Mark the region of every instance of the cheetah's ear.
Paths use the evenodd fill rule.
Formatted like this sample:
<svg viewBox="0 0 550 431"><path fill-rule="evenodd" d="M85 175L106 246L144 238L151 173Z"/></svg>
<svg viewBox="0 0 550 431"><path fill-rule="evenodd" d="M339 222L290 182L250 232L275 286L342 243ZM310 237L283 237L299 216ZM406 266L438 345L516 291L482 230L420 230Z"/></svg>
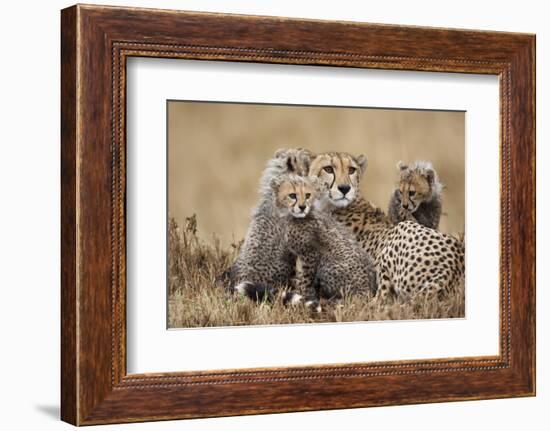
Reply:
<svg viewBox="0 0 550 431"><path fill-rule="evenodd" d="M364 173L367 167L368 161L367 163L367 158L365 155L361 154L362 155L357 156L356 160L360 168L361 173Z"/></svg>
<svg viewBox="0 0 550 431"><path fill-rule="evenodd" d="M433 184L435 178L435 174L433 169L429 168L427 168L424 173L424 175L427 180L429 184Z"/></svg>
<svg viewBox="0 0 550 431"><path fill-rule="evenodd" d="M276 151L274 155L275 158L283 158L289 150L282 148Z"/></svg>
<svg viewBox="0 0 550 431"><path fill-rule="evenodd" d="M301 147L296 150L300 153L301 157L307 158L310 159L314 158L315 156L313 152L306 148L301 148Z"/></svg>
<svg viewBox="0 0 550 431"><path fill-rule="evenodd" d="M315 156L310 150L306 149L301 149L300 147L299 152L300 150L299 157L301 162L303 167L304 167L304 171L303 174L307 176L308 173L310 168L311 163Z"/></svg>
<svg viewBox="0 0 550 431"><path fill-rule="evenodd" d="M275 153L274 158L281 159L286 166L287 173L298 173L298 169L299 167L298 162L298 158L297 154L301 153L291 149L278 149Z"/></svg>
<svg viewBox="0 0 550 431"><path fill-rule="evenodd" d="M269 184L272 190L276 192L277 192L279 188L284 180L284 177L280 175L279 175L272 178Z"/></svg>
<svg viewBox="0 0 550 431"><path fill-rule="evenodd" d="M408 164L407 166L404 162L400 161L399 161L396 166L398 170L402 171L408 169Z"/></svg>

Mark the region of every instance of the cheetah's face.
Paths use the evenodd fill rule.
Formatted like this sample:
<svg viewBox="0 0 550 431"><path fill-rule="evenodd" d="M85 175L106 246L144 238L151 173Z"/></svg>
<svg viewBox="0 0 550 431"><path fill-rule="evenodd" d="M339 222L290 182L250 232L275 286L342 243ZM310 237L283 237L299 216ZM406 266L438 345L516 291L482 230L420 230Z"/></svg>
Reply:
<svg viewBox="0 0 550 431"><path fill-rule="evenodd" d="M397 167L400 171L400 178L398 188L398 196L401 202L402 208L408 212L413 213L417 210L421 203L428 201L432 198L432 188L434 181L434 173L432 169L412 169L400 162Z"/></svg>
<svg viewBox="0 0 550 431"><path fill-rule="evenodd" d="M290 215L295 218L305 218L310 212L313 204L316 198L316 191L312 184L304 177L289 176L288 178L276 185L276 196L277 206L281 216Z"/></svg>
<svg viewBox="0 0 550 431"><path fill-rule="evenodd" d="M366 157L362 155L354 157L346 153L325 153L319 155L312 161L309 172L310 177L316 178L327 188L327 192L328 201L333 205L340 208L345 207L355 199L359 185L360 179L366 168L367 162Z"/></svg>

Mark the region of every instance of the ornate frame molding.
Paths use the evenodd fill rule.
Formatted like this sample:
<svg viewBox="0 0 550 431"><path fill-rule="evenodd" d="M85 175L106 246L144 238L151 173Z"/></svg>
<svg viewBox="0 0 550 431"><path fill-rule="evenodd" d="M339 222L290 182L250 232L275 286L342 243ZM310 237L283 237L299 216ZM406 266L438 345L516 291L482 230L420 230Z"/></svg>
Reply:
<svg viewBox="0 0 550 431"><path fill-rule="evenodd" d="M89 424L382 405L534 395L535 364L535 265L534 35L329 22L78 5L62 11L62 419L74 424ZM500 76L501 132L501 259L500 354L495 357L446 358L431 360L280 368L126 375L125 271L126 58L133 56L233 61L492 74ZM251 390L263 394L253 401L243 395ZM308 41L307 35L316 35L319 42ZM519 217L518 207L531 216ZM307 400L300 396L306 389L310 395ZM269 29L259 35L256 28Z"/></svg>

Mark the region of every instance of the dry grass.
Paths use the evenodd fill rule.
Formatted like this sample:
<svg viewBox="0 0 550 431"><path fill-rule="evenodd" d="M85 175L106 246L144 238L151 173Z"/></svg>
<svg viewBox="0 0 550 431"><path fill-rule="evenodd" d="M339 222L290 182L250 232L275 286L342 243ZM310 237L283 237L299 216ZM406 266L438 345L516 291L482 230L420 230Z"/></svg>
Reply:
<svg viewBox="0 0 550 431"><path fill-rule="evenodd" d="M197 234L197 218L193 216L186 219L184 228L180 228L174 219L169 220L169 278L168 327L176 328L280 324L382 320L401 320L464 317L464 286L453 295L441 301L423 299L407 302L396 300L385 304L375 300L366 301L358 298L349 298L336 305L323 303L323 313L311 312L303 306L283 306L281 301L257 304L245 298L230 293L225 285L219 278L223 271L228 268L238 252L240 244L234 242L225 249L215 237L212 241L212 245L201 240Z"/></svg>

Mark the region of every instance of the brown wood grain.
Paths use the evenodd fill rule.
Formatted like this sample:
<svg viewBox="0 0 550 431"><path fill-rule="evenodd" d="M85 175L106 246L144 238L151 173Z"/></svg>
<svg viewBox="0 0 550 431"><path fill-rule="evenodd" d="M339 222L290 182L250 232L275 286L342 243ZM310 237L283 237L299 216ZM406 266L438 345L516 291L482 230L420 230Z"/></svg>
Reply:
<svg viewBox="0 0 550 431"><path fill-rule="evenodd" d="M535 39L534 35L245 16L80 5L63 10L61 39L62 53L62 156L62 327L62 419L75 425L357 407L533 395L535 390L535 107ZM126 375L125 322L126 275L125 270L125 142L126 58L140 56L210 60L494 74L500 76L501 132L501 308L501 348L499 357L446 358L430 360L301 367Z"/></svg>
<svg viewBox="0 0 550 431"><path fill-rule="evenodd" d="M61 253L62 257L61 276L61 312L62 316L61 325L61 417L65 420L72 423L77 422L77 388L76 315L77 304L76 297L76 61L77 57L76 48L76 8L70 8L62 14L61 31L61 206Z"/></svg>

